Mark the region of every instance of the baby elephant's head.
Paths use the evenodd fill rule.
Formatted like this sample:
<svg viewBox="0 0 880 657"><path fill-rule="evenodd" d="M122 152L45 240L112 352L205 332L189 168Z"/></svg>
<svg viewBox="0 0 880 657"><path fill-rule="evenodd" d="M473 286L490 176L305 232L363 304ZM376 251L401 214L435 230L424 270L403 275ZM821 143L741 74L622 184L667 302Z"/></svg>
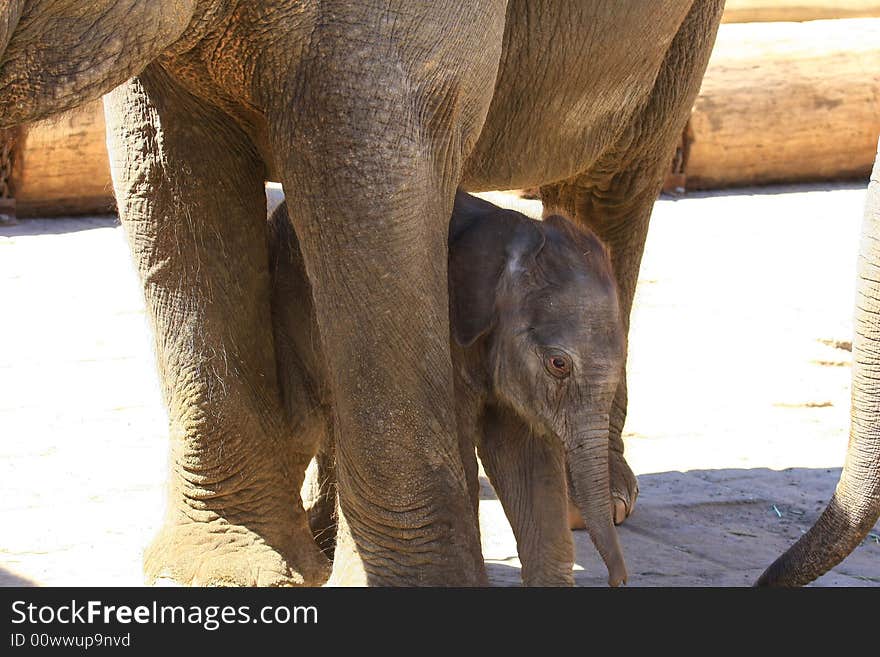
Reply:
<svg viewBox="0 0 880 657"><path fill-rule="evenodd" d="M559 441L566 454L576 504L585 520L594 543L607 565L612 586L626 580L625 566L612 517L608 464L609 417L613 400L624 366L625 338L620 315L618 295L608 250L593 233L577 227L561 216L552 216L540 222L514 211L501 209L480 199L461 193L457 194L449 238L450 325L453 338L461 346L481 349L493 398L515 411L531 428L536 440Z"/></svg>

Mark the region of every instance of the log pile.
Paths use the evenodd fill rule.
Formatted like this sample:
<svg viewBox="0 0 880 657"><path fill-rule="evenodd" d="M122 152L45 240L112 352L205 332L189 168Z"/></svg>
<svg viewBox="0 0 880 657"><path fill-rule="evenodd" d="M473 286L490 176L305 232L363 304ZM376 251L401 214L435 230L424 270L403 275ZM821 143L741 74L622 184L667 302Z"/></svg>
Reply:
<svg viewBox="0 0 880 657"><path fill-rule="evenodd" d="M666 188L703 189L747 185L866 177L870 172L880 131L880 0L728 0L724 20L703 83ZM6 154L0 163L0 215L45 216L110 212L114 206L105 141L102 105L98 102L22 133L0 133L0 149ZM780 20L808 22L759 22Z"/></svg>
<svg viewBox="0 0 880 657"><path fill-rule="evenodd" d="M15 199L15 209L19 217L93 214L114 212L115 206L107 152L102 102L98 101L46 122L32 125L19 136L14 150L15 155L9 187Z"/></svg>
<svg viewBox="0 0 880 657"><path fill-rule="evenodd" d="M880 1L876 0L726 0L722 23L776 22L783 21L805 21L844 18L880 17Z"/></svg>
<svg viewBox="0 0 880 657"><path fill-rule="evenodd" d="M880 19L844 19L801 23L762 23L722 25L690 122L689 155L684 173L688 190L745 185L867 177L871 171L880 129Z"/></svg>

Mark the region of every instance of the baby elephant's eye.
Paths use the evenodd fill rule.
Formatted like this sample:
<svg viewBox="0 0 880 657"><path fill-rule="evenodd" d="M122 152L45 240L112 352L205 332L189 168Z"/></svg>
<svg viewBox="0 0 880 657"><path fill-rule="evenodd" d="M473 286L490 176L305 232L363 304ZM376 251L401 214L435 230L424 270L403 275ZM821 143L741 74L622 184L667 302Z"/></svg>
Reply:
<svg viewBox="0 0 880 657"><path fill-rule="evenodd" d="M570 375L571 371L571 362L569 357L563 354L557 353L548 354L545 360L546 367L549 373L555 377L562 379Z"/></svg>

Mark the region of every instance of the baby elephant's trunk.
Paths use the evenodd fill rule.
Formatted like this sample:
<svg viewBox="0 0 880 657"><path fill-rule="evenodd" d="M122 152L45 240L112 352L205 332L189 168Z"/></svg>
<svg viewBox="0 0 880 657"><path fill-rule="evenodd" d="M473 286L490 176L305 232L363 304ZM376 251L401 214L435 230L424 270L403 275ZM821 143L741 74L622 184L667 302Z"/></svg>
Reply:
<svg viewBox="0 0 880 657"><path fill-rule="evenodd" d="M627 581L627 574L623 554L613 522L610 488L608 451L609 439L608 416L593 418L587 428L566 439L567 458L575 497L574 501L584 519L592 540L608 569L610 586L616 586Z"/></svg>

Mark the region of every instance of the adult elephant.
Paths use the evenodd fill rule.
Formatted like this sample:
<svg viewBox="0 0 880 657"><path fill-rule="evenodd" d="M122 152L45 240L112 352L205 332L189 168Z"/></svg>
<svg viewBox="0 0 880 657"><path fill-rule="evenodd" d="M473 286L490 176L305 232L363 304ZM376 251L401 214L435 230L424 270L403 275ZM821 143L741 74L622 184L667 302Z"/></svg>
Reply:
<svg viewBox="0 0 880 657"><path fill-rule="evenodd" d="M652 206L700 83L720 18L723 0L509 0L445 0L369 3L346 0L8 0L0 16L0 128L44 118L114 90L106 102L112 170L118 207L143 283L170 420L172 451L168 519L145 556L148 580L166 577L185 583L280 584L323 582L328 566L311 539L298 495L310 448L290 432L282 413L270 327L264 179L282 180L310 281L334 404L341 516L333 582L381 584L471 585L486 583L477 525L467 493L475 472L464 467L454 426L447 305L446 230L457 186L472 190L541 185L545 207L590 225L610 247L624 317L628 317ZM593 470L613 491L618 522L633 509L638 486L623 457L621 432L627 406L624 381L611 399L596 397L587 432L570 417L569 461ZM590 448L599 423L609 428L611 451Z"/></svg>
<svg viewBox="0 0 880 657"><path fill-rule="evenodd" d="M831 501L812 528L766 570L756 583L760 586L797 586L806 584L825 573L849 555L868 534L880 516L880 406L877 383L880 376L880 251L880 142L867 193L865 212L862 228L857 281L853 353L850 439L846 459L841 477Z"/></svg>

